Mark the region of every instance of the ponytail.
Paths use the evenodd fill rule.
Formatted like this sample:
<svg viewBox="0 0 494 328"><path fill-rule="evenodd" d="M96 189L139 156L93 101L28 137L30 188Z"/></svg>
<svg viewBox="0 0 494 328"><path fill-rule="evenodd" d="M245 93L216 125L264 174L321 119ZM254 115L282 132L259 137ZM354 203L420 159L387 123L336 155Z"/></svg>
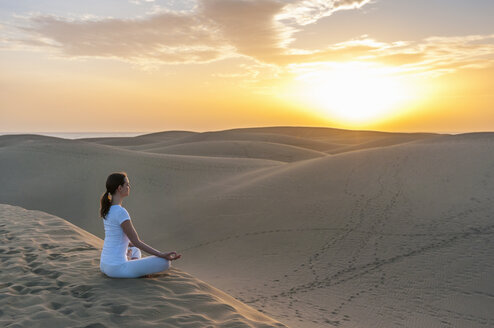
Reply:
<svg viewBox="0 0 494 328"><path fill-rule="evenodd" d="M125 178L128 175L124 172L116 172L118 173L113 173L108 176L106 183L106 192L101 196L100 203L100 216L105 220L107 215L111 206L111 202L112 196L116 191L119 186L125 184Z"/></svg>
<svg viewBox="0 0 494 328"><path fill-rule="evenodd" d="M111 206L111 195L108 190L101 196L100 203L100 216L105 219L106 219L107 212L108 213Z"/></svg>

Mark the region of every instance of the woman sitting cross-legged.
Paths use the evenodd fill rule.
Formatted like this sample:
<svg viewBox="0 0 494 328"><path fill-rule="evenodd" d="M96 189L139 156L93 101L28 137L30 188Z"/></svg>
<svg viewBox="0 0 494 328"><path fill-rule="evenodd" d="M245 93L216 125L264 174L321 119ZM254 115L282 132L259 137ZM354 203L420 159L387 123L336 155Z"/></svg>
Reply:
<svg viewBox="0 0 494 328"><path fill-rule="evenodd" d="M109 175L106 182L106 192L102 195L101 200L100 216L104 219L105 238L100 260L100 270L108 276L115 278L136 278L167 270L170 266L170 262L181 258L181 255L173 251L163 253L151 247L140 240L134 228L129 214L122 204L123 198L128 196L130 192L130 182L125 172L118 172ZM142 258L140 250L147 252L152 256Z"/></svg>

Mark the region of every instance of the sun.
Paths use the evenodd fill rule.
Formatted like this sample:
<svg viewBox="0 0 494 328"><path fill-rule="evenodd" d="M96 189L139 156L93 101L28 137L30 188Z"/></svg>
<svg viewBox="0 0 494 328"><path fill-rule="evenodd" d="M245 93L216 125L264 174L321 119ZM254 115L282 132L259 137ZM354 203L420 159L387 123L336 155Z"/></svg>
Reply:
<svg viewBox="0 0 494 328"><path fill-rule="evenodd" d="M304 103L317 109L330 118L349 125L356 125L364 123L372 123L386 118L395 114L401 104L405 104L410 97L411 90L393 68L374 64L355 62L333 64L318 70L306 69L298 74L298 92Z"/></svg>

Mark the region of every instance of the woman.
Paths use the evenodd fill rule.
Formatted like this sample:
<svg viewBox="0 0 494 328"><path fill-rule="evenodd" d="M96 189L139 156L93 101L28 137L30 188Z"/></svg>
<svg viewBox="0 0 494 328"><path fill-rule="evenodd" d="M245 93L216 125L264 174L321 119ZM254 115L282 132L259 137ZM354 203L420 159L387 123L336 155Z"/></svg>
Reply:
<svg viewBox="0 0 494 328"><path fill-rule="evenodd" d="M140 240L133 226L128 212L122 205L123 198L128 196L130 192L130 184L126 172L118 172L109 175L106 182L106 192L102 195L101 200L100 216L104 219L105 238L100 261L100 268L103 273L110 277L119 278L135 278L163 271L168 269L171 261L179 259L181 255L174 252L163 253L151 247ZM131 249L136 248L153 255L144 258L140 258L140 251L136 252ZM128 255L138 257L134 260L128 260ZM133 247L129 250L129 240Z"/></svg>

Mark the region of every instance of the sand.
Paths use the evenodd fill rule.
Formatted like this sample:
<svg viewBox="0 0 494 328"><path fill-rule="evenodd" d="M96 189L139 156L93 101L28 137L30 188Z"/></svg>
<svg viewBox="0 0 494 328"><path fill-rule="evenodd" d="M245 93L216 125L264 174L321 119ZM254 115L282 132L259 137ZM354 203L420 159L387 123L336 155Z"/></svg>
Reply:
<svg viewBox="0 0 494 328"><path fill-rule="evenodd" d="M123 201L142 240L160 250L179 250L185 256L174 265L273 318L293 327L494 327L494 283L491 278L494 273L494 220L494 132L457 135L385 133L317 128L275 127L230 130L202 133L175 131L130 138L109 138L70 140L28 135L0 137L0 168L3 175L0 202L43 211L59 216L99 237L104 238L102 223L97 214L99 197L104 190L104 181L109 172L124 170L130 175L131 195Z"/></svg>
<svg viewBox="0 0 494 328"><path fill-rule="evenodd" d="M129 279L112 279L99 272L99 255L103 241L95 236L58 217L41 212L0 204L0 258L2 262L0 290L0 326L5 327L285 327L283 325L179 269L174 268L147 278Z"/></svg>

